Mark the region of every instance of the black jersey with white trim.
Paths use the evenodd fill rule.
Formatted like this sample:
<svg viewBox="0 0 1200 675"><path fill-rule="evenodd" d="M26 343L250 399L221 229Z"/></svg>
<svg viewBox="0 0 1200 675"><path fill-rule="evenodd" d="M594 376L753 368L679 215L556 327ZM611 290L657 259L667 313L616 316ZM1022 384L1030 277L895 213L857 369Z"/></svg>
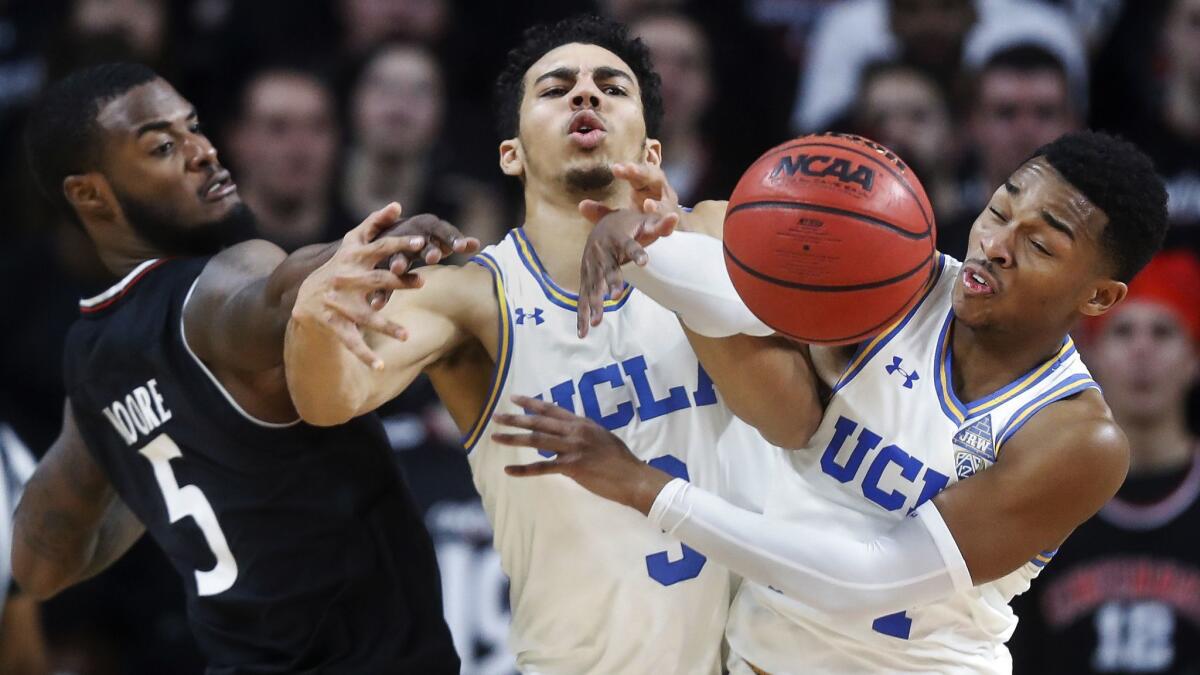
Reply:
<svg viewBox="0 0 1200 675"><path fill-rule="evenodd" d="M189 348L182 323L183 309L207 258L146 261L105 293L81 303L81 316L68 335L65 359L66 386L82 436L121 496L166 553L186 586L191 626L210 663L209 674L457 672L458 662L442 613L439 579L431 541L407 491L391 462L389 446L377 416L368 415L336 427L318 428L299 421L281 425L259 421L242 409Z"/></svg>

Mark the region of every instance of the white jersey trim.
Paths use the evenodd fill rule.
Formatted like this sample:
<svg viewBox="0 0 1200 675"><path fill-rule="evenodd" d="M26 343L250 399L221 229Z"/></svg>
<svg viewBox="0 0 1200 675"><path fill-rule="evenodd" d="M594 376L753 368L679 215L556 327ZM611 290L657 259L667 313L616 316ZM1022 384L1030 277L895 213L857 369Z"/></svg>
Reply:
<svg viewBox="0 0 1200 675"><path fill-rule="evenodd" d="M490 420L506 383L513 350L514 334L512 327L512 321L508 306L502 271L497 261L489 253L480 253L470 260L488 270L493 278L493 289L496 296L499 323L498 332L497 359L493 369L489 396L477 419L463 436L461 442L468 455L480 439Z"/></svg>
<svg viewBox="0 0 1200 675"><path fill-rule="evenodd" d="M106 290L99 294L87 299L81 299L79 303L82 309L90 309L116 297L125 291L145 270L161 261L157 257L142 262L125 275L122 279Z"/></svg>
<svg viewBox="0 0 1200 675"><path fill-rule="evenodd" d="M201 359L194 353L187 340L184 318L185 310L199 280L198 277L190 287L181 307L180 330L181 340L185 349L199 367L207 376L235 411L248 421L259 426L272 429L279 429L291 427L298 424L302 421L299 417L294 421L283 423L268 422L257 418L245 411L225 388Z"/></svg>

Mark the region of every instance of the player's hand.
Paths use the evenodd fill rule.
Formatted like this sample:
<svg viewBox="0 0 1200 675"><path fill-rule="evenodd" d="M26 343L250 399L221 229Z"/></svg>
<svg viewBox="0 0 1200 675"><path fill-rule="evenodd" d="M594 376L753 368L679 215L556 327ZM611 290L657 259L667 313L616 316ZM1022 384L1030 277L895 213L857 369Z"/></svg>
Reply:
<svg viewBox="0 0 1200 675"><path fill-rule="evenodd" d="M505 470L509 476L525 477L561 474L574 480L586 489L603 498L623 504L647 513L661 489L672 479L669 475L639 460L619 438L590 419L572 414L555 404L524 396L514 396L512 401L526 410L526 415L496 414L494 418L499 424L528 431L530 433L494 433L493 440L504 445L534 448L557 454L553 459L522 465L506 465Z"/></svg>
<svg viewBox="0 0 1200 675"><path fill-rule="evenodd" d="M660 213L656 211L644 212L631 209L614 210L592 200L584 200L579 206L582 213L595 223L586 243L581 264L579 300L577 308L577 331L580 338L586 337L590 328L601 323L604 312L604 299L608 294L620 291L625 286L620 266L631 261L642 267L649 261L644 248L660 237L669 235L679 223L679 216L676 212Z"/></svg>
<svg viewBox="0 0 1200 675"><path fill-rule="evenodd" d="M679 211L679 202L677 194L668 181L665 172L660 165L628 163L616 163L610 167L615 178L629 183L632 189L632 208L644 211L651 211L650 201L654 204L653 210L662 212Z"/></svg>
<svg viewBox="0 0 1200 675"><path fill-rule="evenodd" d="M466 236L455 226L435 215L429 214L420 214L400 221L381 233L379 237L410 237L410 243L402 250L379 264L380 269L390 269L392 273L419 285L419 278L408 273L417 261L423 261L427 264L435 264L451 254L473 254L482 246L477 238ZM390 291L378 290L371 295L372 308L380 309L386 304L390 296Z"/></svg>
<svg viewBox="0 0 1200 675"><path fill-rule="evenodd" d="M387 292L421 286L421 278L410 272L398 274L380 264L399 254L421 252L427 244L422 236L379 236L395 224L401 213L401 206L394 202L372 214L345 235L338 249L328 261L308 276L299 289L292 313L293 320L308 324L319 325L334 333L346 348L362 361L373 368L381 368L384 364L365 342L361 329L371 330L401 340L406 339L407 333L402 327L386 319L371 306L371 295L379 291Z"/></svg>

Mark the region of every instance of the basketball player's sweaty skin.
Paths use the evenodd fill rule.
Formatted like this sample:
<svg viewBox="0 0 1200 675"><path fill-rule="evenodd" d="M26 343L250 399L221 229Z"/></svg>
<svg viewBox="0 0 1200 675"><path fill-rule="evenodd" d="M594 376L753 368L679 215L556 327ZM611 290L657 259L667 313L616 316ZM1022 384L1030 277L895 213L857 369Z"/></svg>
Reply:
<svg viewBox="0 0 1200 675"><path fill-rule="evenodd" d="M607 672L719 673L721 640L730 594L728 571L674 542L653 525L563 479L516 482L503 473L504 464L538 458L536 451L497 446L490 438L491 410L514 410L505 392L537 395L594 416L627 440L639 456L728 495L724 481L737 471L761 486L756 466L769 456L769 446L721 402L669 311L627 288L600 302L610 319L591 342L580 343L575 331L579 262L592 225L577 209L581 199L593 199L613 207L660 196L612 179L614 164L660 164L660 143L647 135L640 83L631 66L612 52L592 44L568 43L547 51L524 72L517 135L499 144L500 169L524 182L526 224L463 267L427 267L416 271L424 286L393 295L388 306L375 314L358 295L338 291L333 280L364 273L363 266L336 257L303 283L288 332L285 356L289 383L300 414L314 424L334 424L368 411L402 392L419 373L426 372L463 433L473 477L495 531L495 545L511 581L512 645L520 670L544 673ZM714 435L729 439L727 447L693 458L686 448L708 446ZM622 536L599 537L579 523L592 523ZM394 339L396 328L403 327L407 339Z"/></svg>
<svg viewBox="0 0 1200 675"><path fill-rule="evenodd" d="M313 538L296 531L295 484L307 482L312 465L326 461L360 470L367 458L373 472L392 468L381 428L375 437L369 420L349 431L297 427L283 368L283 336L300 280L331 256L340 243L309 246L289 255L269 241L240 241L251 222L234 184L198 123L196 109L167 82L139 66L115 63L75 74L89 85L56 84L50 91L79 91L116 77L133 83L110 94L73 93L95 108L95 164L62 178L61 192L112 273L126 277L106 293L86 302L67 342L67 390L62 431L30 479L14 518L13 575L27 593L45 599L104 570L149 530L183 575L194 631L212 667L222 672L276 672L280 661L332 671L393 666L409 655L422 667L457 670L457 662L437 597L388 598L373 590L382 605L366 609L394 644L346 649L322 640L354 623L346 598L355 577L400 584L399 570L420 569L420 584L438 583L431 543L419 551L420 521L401 518L405 492L385 476L336 476L321 472L334 494L313 481L301 486L306 502L340 499L344 505L325 504L331 521L352 504L360 521L383 522L397 540L412 521L415 539L404 541L414 565L377 562L392 543L367 542L366 532L339 520L330 535L310 512L300 515ZM345 236L367 265L390 263L371 288L387 292L412 285L408 264L417 255L429 260L479 246L437 218L415 218L396 224L401 208L394 203L374 213ZM279 550L294 558L336 552L345 568L328 567L329 578L294 579L286 592L275 586L283 575L308 571L278 569ZM272 525L295 533L280 544L264 534ZM425 644L408 643L406 621L426 624L414 632ZM262 602L290 616L265 619ZM172 524L190 515L199 527L188 530ZM330 444L344 454L329 456Z"/></svg>

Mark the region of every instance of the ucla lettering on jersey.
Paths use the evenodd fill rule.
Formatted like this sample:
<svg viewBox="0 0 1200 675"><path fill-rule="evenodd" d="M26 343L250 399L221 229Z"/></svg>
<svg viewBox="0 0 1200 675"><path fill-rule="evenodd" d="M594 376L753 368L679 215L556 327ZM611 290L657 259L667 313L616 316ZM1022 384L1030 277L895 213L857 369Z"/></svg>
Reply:
<svg viewBox="0 0 1200 675"><path fill-rule="evenodd" d="M922 299L905 317L882 334L860 346L838 381L829 383L834 391L820 426L807 449L784 455L763 510L770 517L823 524L867 541L890 530L897 521L955 481L966 479L1003 459L1003 444L1045 405L1096 386L1068 337L1051 358L1001 389L976 401L962 402L953 391L951 292L961 265L943 255L934 278ZM854 619L824 616L772 589L746 581L733 606L728 633L736 673L743 659L771 673L823 672L1010 673L1011 660L1004 645L1017 623L1008 602L1024 589L1056 552L1046 550L1013 573L939 602L883 617Z"/></svg>
<svg viewBox="0 0 1200 675"><path fill-rule="evenodd" d="M577 297L550 280L524 231L519 229L472 260L493 275L500 317L500 341L492 388L482 415L464 437L474 478L493 528L502 566L511 579L512 624L510 646L522 671L541 673L717 673L730 593L730 573L694 550L671 539L635 511L599 498L560 475L517 480L504 474L504 465L540 461L538 450L500 445L491 441L493 412L519 412L509 400L515 394L535 396L589 417L621 437L642 460L755 510L766 485L766 469L777 451L727 409L701 367L674 315L630 287L604 302L605 320L582 341L576 334Z"/></svg>

